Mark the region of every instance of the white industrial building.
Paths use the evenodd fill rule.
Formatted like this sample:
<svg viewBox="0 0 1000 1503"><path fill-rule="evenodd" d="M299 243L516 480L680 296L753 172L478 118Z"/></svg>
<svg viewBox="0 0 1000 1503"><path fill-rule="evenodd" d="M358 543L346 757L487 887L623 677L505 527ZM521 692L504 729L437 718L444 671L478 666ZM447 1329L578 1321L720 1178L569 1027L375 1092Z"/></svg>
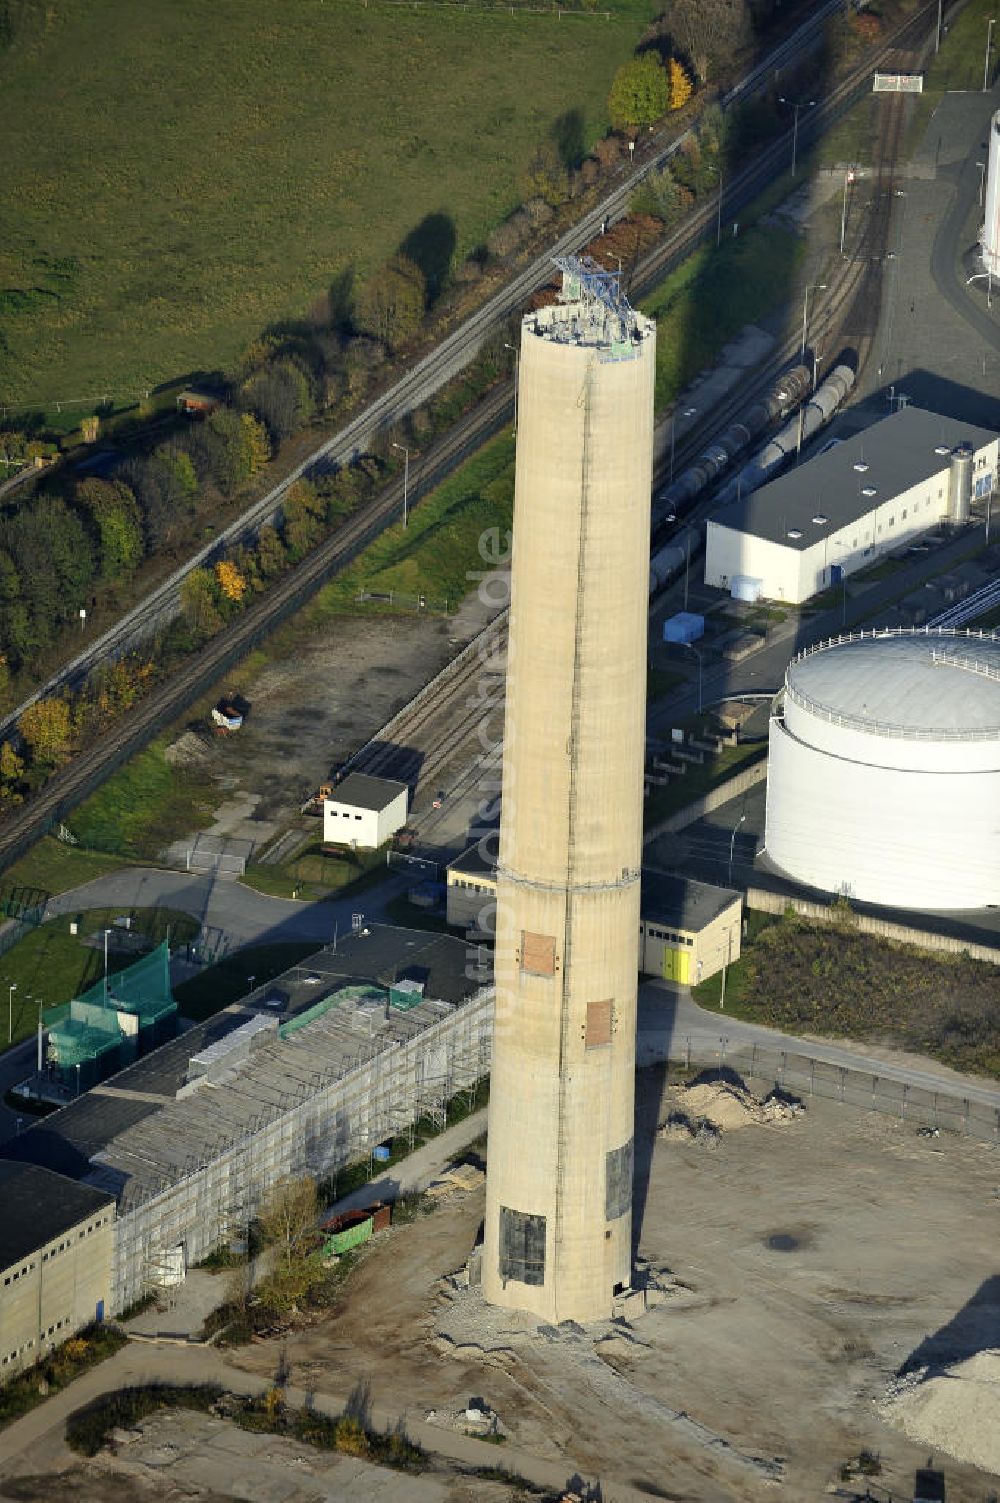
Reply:
<svg viewBox="0 0 1000 1503"><path fill-rule="evenodd" d="M408 811L408 787L404 783L360 773L352 773L323 801L324 843L350 846L362 849L378 849L405 825Z"/></svg>
<svg viewBox="0 0 1000 1503"><path fill-rule="evenodd" d="M1000 903L1000 639L991 633L932 630L878 631L847 635L805 650L790 665L770 723L765 844L767 857L781 872L810 887L885 906L931 910L972 910Z"/></svg>
<svg viewBox="0 0 1000 1503"><path fill-rule="evenodd" d="M971 502L995 488L998 463L998 435L958 420L908 406L828 449L741 500L728 504L707 521L705 583L743 599L769 599L798 604L946 521L968 522Z"/></svg>

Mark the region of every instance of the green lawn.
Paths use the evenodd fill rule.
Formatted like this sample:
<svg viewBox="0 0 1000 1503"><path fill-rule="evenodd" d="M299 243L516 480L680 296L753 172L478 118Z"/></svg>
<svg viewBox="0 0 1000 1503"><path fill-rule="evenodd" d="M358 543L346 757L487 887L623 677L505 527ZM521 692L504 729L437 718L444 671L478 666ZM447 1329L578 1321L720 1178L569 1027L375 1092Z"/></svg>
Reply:
<svg viewBox="0 0 1000 1503"><path fill-rule="evenodd" d="M326 854L318 842L290 861L280 864L262 864L249 867L242 879L245 884L264 894L277 897L316 900L332 895L345 896L354 891L361 891L383 879L387 873L385 851L360 851L356 853Z"/></svg>
<svg viewBox="0 0 1000 1503"><path fill-rule="evenodd" d="M169 764L164 754L166 740L154 741L106 781L68 817L67 825L85 848L135 859L154 859L169 842L211 824L212 792L194 774Z"/></svg>
<svg viewBox="0 0 1000 1503"><path fill-rule="evenodd" d="M329 617L358 609L368 612L376 608L371 602L357 606L357 595L363 590L386 594L395 590L411 596L425 595L431 607L453 609L475 586L477 572L489 567L480 551L480 540L489 530L499 530L502 549L511 524L513 500L514 439L507 432L488 443L421 502L412 514L406 530L399 524L385 532L345 571L323 588L301 615L302 622L313 629ZM419 474L411 459L411 475Z"/></svg>
<svg viewBox="0 0 1000 1503"><path fill-rule="evenodd" d="M5 1001L11 1004L13 1041L29 1036L36 1026L39 1000L47 1010L66 1002L100 979L104 969L102 931L124 914L131 913L133 932L143 933L154 945L167 938L173 948L197 937L200 925L188 915L168 908L130 910L126 908L92 909L80 913L78 935L70 933L70 917L62 916L49 921L34 930L0 958L0 1045L6 1044L8 1035ZM109 942L108 967L112 973L128 966L138 957L138 952L116 952L114 934ZM87 939L98 941L88 946Z"/></svg>
<svg viewBox="0 0 1000 1503"><path fill-rule="evenodd" d="M72 889L96 878L120 870L127 863L123 857L85 849L68 845L51 836L45 836L25 855L4 870L3 885L23 886L42 890L52 896Z"/></svg>
<svg viewBox="0 0 1000 1503"><path fill-rule="evenodd" d="M642 310L657 320L656 410L666 408L698 373L713 363L723 345L748 323L756 321L777 310L788 300L805 247L803 239L787 230L761 225L734 239L724 239L721 248L706 247L693 254L642 303Z"/></svg>
<svg viewBox="0 0 1000 1503"><path fill-rule="evenodd" d="M645 826L649 829L691 803L696 799L726 781L744 766L766 755L766 745L752 742L724 748L715 758L707 758L703 765L691 764L686 774L671 780L665 787L653 787L645 806Z"/></svg>
<svg viewBox="0 0 1000 1503"><path fill-rule="evenodd" d="M182 983L174 991L181 1013L192 1019L201 1020L214 1014L247 993L251 975L257 985L274 978L315 952L319 947L316 942L288 942L244 948Z"/></svg>
<svg viewBox="0 0 1000 1503"><path fill-rule="evenodd" d="M650 0L617 0L610 16L426 4L410 7L351 0L218 0L209 10L191 0L139 5L132 0L63 0L14 8L25 19L0 61L0 115L7 228L0 247L0 394L14 403L49 404L107 393L121 403L188 372L225 366L269 325L305 315L332 285L349 287L416 233L433 271L467 255L518 202L517 177L539 143L556 135L574 155L604 133L606 95L616 67L630 55L654 9Z"/></svg>

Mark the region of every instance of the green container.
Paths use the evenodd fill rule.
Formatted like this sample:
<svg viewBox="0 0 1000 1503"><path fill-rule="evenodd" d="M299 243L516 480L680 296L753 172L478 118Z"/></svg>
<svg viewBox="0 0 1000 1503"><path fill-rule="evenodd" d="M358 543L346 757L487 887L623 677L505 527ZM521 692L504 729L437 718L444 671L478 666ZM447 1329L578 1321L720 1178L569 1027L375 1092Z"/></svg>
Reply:
<svg viewBox="0 0 1000 1503"><path fill-rule="evenodd" d="M373 1217L368 1217L329 1237L324 1244L323 1251L324 1255L341 1254L365 1242L373 1235Z"/></svg>

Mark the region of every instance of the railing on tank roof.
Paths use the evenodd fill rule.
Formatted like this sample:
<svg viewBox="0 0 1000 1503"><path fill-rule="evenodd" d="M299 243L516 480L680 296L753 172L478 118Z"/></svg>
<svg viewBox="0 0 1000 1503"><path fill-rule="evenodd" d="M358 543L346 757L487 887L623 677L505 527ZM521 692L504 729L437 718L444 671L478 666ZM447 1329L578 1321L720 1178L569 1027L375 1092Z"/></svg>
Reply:
<svg viewBox="0 0 1000 1503"><path fill-rule="evenodd" d="M790 683L789 675L795 664L818 653L837 646L857 641L909 637L948 637L960 640L980 640L1000 646L1000 636L994 631L960 628L928 627L906 628L876 628L866 631L844 633L803 648L789 664L786 674L784 692L786 699L829 723L849 729L861 729L871 734L892 738L919 741L990 741L1000 739L1000 726L977 728L927 728L908 726L855 714L833 711Z"/></svg>

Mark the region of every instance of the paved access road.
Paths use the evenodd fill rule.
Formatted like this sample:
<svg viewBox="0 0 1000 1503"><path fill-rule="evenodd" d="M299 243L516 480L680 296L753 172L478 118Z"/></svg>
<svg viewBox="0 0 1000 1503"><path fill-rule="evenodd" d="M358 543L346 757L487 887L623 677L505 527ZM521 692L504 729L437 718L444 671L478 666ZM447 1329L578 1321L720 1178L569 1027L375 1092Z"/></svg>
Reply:
<svg viewBox="0 0 1000 1503"><path fill-rule="evenodd" d="M656 1058L684 1059L689 1039L692 1059L700 1063L723 1060L725 1053L755 1043L773 1052L787 1051L807 1055L836 1068L875 1074L883 1081L892 1081L929 1091L948 1094L993 1109L1000 1109L1000 1085L974 1076L965 1075L931 1061L923 1062L903 1053L893 1059L886 1050L869 1054L864 1046L795 1036L739 1019L723 1011L705 1010L694 1003L686 989L677 989L658 981L644 983L640 989L639 1034L640 1057L649 1061Z"/></svg>

